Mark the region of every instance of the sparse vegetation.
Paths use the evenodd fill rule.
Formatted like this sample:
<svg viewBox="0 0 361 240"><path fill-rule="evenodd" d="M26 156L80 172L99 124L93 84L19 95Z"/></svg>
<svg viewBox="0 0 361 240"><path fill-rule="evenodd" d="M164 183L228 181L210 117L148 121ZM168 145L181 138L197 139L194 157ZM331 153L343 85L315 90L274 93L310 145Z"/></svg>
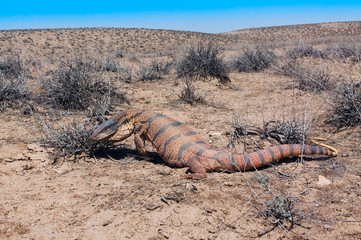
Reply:
<svg viewBox="0 0 361 240"><path fill-rule="evenodd" d="M205 94L197 91L194 85L194 80L193 80L190 78L184 78L182 82L183 83L183 87L179 95L178 95L180 99L187 103L192 105L196 103L203 103L205 100Z"/></svg>
<svg viewBox="0 0 361 240"><path fill-rule="evenodd" d="M55 128L47 122L42 121L41 124L43 137L42 142L47 146L53 148L53 154L55 159L61 157L74 158L75 161L79 155L84 154L88 154L94 150L95 145L88 139L94 129L94 125L87 121L80 123L75 121L68 123L62 125L60 129Z"/></svg>
<svg viewBox="0 0 361 240"><path fill-rule="evenodd" d="M96 105L98 101L101 101L108 104L108 110L113 103L121 104L127 101L124 92L118 92L115 83L108 80L100 73L96 71L96 63L90 59L83 59L77 58L69 62L60 64L57 70L52 73L50 78L44 78L43 83L44 94L46 100L59 108L74 110L84 110ZM107 98L107 102L103 100ZM114 98L117 100L113 102Z"/></svg>
<svg viewBox="0 0 361 240"><path fill-rule="evenodd" d="M14 79L18 78L19 76L24 75L26 74L26 70L23 65L22 61L21 61L19 56L15 57L17 58L9 58L7 57L1 60L0 61L0 71L4 76L5 78Z"/></svg>
<svg viewBox="0 0 361 240"><path fill-rule="evenodd" d="M327 58L331 58L342 59L351 58L352 61L357 62L361 61L361 47L355 44L356 43L350 44L351 43L346 44L342 43L341 44L334 46L326 47L323 51L323 55L327 57Z"/></svg>
<svg viewBox="0 0 361 240"><path fill-rule="evenodd" d="M255 72L263 70L268 68L274 63L276 58L275 54L266 48L265 47L261 47L257 46L259 47L250 47L244 48L241 54L235 57L232 63L234 69L239 72Z"/></svg>
<svg viewBox="0 0 361 240"><path fill-rule="evenodd" d="M29 99L29 94L27 84L27 78L26 71L19 57L16 60L7 58L3 59L0 63L0 111L4 110L8 107L15 107L21 105L18 103L23 103Z"/></svg>
<svg viewBox="0 0 361 240"><path fill-rule="evenodd" d="M361 66L360 62L361 22L317 25L291 26L244 30L219 34L142 29L119 29L115 28L19 30L0 31L0 55L7 58L0 58L0 106L12 108L2 112L0 138L0 181L27 184L1 185L7 196L0 200L0 210L8 216L0 225L0 239L43 238L45 226L54 238L80 237L87 239L102 232L106 239L121 233L120 238L149 239L214 238L268 238L272 239L315 238L321 233L324 237L340 239L360 236L357 225L361 211L356 203L361 193L355 182L358 177L356 153L360 153L361 136L360 101ZM122 143L94 144L88 140L96 126L113 115L129 108L153 110L171 117L187 126L193 129L214 147L223 149L228 143L223 132L227 122L227 115L234 109L240 109L243 117L232 123L228 133L229 143L238 154L249 153L275 145L308 142L311 132L309 119L313 120L315 136L327 137L340 154L337 158L318 157L282 159L282 164L272 164L256 170L229 174L222 172L208 174L205 180L179 180L179 176L188 169L174 169L156 155L149 142L146 147L149 152L148 158L138 157L132 136ZM173 124L168 124L155 134L168 150L176 145L199 154L205 149L192 149L192 142L181 142L180 133L173 136ZM30 231L23 231L25 223L33 222L32 216L40 212L53 216L60 208L64 217L46 221L38 221ZM255 51L258 44L260 52L243 60L246 71L239 73L233 57L242 56L239 45ZM164 119L160 117L150 119L143 113L144 121L162 124ZM133 105L117 105L127 101L128 94ZM149 216L147 223L143 224L142 212ZM116 221L125 214L130 221ZM89 221L98 225L87 231ZM185 134L198 141L191 130ZM33 113L26 119L21 112ZM174 210L187 208L192 214L182 211ZM186 73L178 68L183 62ZM186 215L187 223L178 224ZM12 199L26 199L7 204ZM232 83L223 85L218 83L228 82L231 77ZM262 59L271 60L268 66ZM350 83L343 76L354 79ZM304 111L304 118L299 116L300 111ZM115 213L107 218L107 212ZM351 227L343 228L348 223Z"/></svg>
<svg viewBox="0 0 361 240"><path fill-rule="evenodd" d="M318 50L311 46L298 46L300 47L296 47L287 51L286 56L292 59L295 59L305 57L323 58L324 57L324 53L322 51Z"/></svg>
<svg viewBox="0 0 361 240"><path fill-rule="evenodd" d="M205 80L211 78L218 79L220 83L230 82L230 79L228 75L229 71L227 66L222 57L222 51L220 46L212 42L208 42L207 44L200 42L198 44L194 44L187 48L183 56L176 65L176 72L179 78L186 78L186 77Z"/></svg>
<svg viewBox="0 0 361 240"><path fill-rule="evenodd" d="M307 125L299 122L295 120L289 121L271 121L265 122L264 129L265 136L275 139L281 144L300 144L304 143L308 136L308 132L310 129L310 125Z"/></svg>
<svg viewBox="0 0 361 240"><path fill-rule="evenodd" d="M157 80L161 79L167 74L170 72L170 67L171 67L173 63L169 61L165 61L155 60L151 62L151 63L141 67L137 74L139 79L143 81L148 80Z"/></svg>
<svg viewBox="0 0 361 240"><path fill-rule="evenodd" d="M287 196L279 195L275 195L272 200L267 202L264 207L260 212L265 219L267 219L276 226L280 225L284 226L284 222L286 221L290 223L290 226L286 229L292 229L295 224L298 223L305 217L304 214L298 212L296 206L298 199L292 195L285 195Z"/></svg>
<svg viewBox="0 0 361 240"><path fill-rule="evenodd" d="M310 128L310 125L305 124L295 120L289 121L282 121L274 120L266 121L262 128L257 127L248 125L245 121L240 121L240 114L234 114L233 120L230 124L231 130L228 136L228 147L234 146L235 142L239 143L244 137L252 135L257 135L264 139L270 138L276 140L280 144L300 144L304 143L308 136Z"/></svg>
<svg viewBox="0 0 361 240"><path fill-rule="evenodd" d="M335 95L333 99L333 107L332 111L328 116L327 122L330 123L339 129L343 127L350 127L358 125L361 125L361 83L355 83L351 80L349 83L345 83L340 86L337 90Z"/></svg>
<svg viewBox="0 0 361 240"><path fill-rule="evenodd" d="M330 75L323 69L311 69L302 67L300 63L296 60L287 61L284 65L275 68L277 73L293 78L297 84L297 86L300 90L312 92L319 92L326 91L330 90L333 86L333 84L330 79Z"/></svg>

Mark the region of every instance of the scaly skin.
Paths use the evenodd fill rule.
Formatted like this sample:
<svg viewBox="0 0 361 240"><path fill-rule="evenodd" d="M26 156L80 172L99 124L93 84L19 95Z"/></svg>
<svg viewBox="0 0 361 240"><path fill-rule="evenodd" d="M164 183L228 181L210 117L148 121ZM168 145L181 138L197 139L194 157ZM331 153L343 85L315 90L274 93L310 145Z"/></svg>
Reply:
<svg viewBox="0 0 361 240"><path fill-rule="evenodd" d="M202 179L207 177L207 172L218 171L243 171L258 168L279 160L285 157L316 154L334 157L338 154L337 150L326 145L318 146L295 144L281 145L275 146L262 150L248 154L240 155L233 151L228 149L214 149L196 133L184 124L164 115L147 110L128 110L115 115L98 127L91 136L89 140L96 141L109 141L116 142L121 141L133 135L134 137L136 148L140 155L146 155L145 142L146 140L150 141L158 154L168 166L175 167L189 167L191 174L186 174L180 177L185 178Z"/></svg>

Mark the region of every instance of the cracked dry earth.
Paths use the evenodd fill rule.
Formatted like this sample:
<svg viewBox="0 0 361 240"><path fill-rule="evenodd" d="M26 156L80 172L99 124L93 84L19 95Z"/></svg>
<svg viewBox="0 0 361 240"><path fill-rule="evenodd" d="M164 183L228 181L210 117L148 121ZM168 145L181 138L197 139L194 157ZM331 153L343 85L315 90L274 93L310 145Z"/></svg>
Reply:
<svg viewBox="0 0 361 240"><path fill-rule="evenodd" d="M37 141L38 131L35 117L21 117L20 113L8 110L1 116L0 177L0 239L255 239L318 239L322 237L333 239L357 239L361 237L360 138L360 129L355 128L333 133L321 124L314 123L315 134L328 137L328 142L339 149L340 155L335 158L307 157L302 164L297 158L283 160L278 164L271 165L255 171L231 173L211 173L202 181L184 180L178 177L187 170L167 167L153 152L146 160L137 156L132 139L128 139L118 149L98 154L95 158L85 157L76 162L66 161L54 164L49 150L42 147ZM303 112L305 103L308 112L318 117L320 107L324 96L293 90L280 89L280 79L268 73L250 75L232 74L232 83L240 89L236 91L232 88L216 86L216 82L200 82L200 87L208 92L207 104L191 106L178 102L176 94L170 94L168 89L173 88L176 92L180 87L169 81L131 83L125 86L132 95L132 108L146 108L161 112L187 124L215 146L225 147L228 141L226 133L234 111L239 110L248 121L260 126L262 119L270 119L277 115L284 116L291 111L291 104ZM291 228L287 220L277 223L276 218L265 219L261 213L274 196L258 181L261 174L269 176L268 185L274 195L290 195L298 197L294 209L303 219ZM247 146L248 152L276 144L263 139L249 138ZM244 151L240 143L238 152ZM147 150L152 151L151 145Z"/></svg>

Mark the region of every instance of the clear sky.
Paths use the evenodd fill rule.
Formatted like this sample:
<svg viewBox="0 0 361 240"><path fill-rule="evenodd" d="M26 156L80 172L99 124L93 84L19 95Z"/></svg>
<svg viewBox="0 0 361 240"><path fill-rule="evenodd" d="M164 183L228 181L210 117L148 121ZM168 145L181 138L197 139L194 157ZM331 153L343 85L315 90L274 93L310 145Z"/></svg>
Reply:
<svg viewBox="0 0 361 240"><path fill-rule="evenodd" d="M150 0L146 1L140 0L115 1L99 0L95 1L91 0L84 1L68 0L28 0L24 1L10 0L2 0L0 6L0 29L58 28L97 27L115 27L138 28L167 29L196 31L212 33L226 32L239 29L269 26L346 21L361 21L361 0L353 1L349 0L307 1L253 1L249 0L241 1L220 0L216 1L176 0Z"/></svg>

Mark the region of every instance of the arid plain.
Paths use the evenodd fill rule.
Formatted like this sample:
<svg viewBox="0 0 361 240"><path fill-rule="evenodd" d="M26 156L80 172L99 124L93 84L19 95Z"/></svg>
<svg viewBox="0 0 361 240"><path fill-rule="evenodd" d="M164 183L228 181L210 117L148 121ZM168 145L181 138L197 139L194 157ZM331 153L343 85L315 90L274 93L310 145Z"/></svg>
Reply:
<svg viewBox="0 0 361 240"><path fill-rule="evenodd" d="M361 239L361 233L361 22L331 23L249 29L219 34L143 29L57 29L0 31L0 78L1 82L0 143L0 239L255 239ZM339 155L334 158L315 156L289 158L254 171L229 173L223 172L209 173L207 178L201 181L180 179L180 175L186 172L185 168L176 169L165 165L148 143L149 158L142 158L137 155L132 137L114 146L96 147L97 152L90 154L87 147L75 146L82 136L74 137L74 129L81 129L77 133L89 132L114 113L130 108L151 110L165 114L191 127L214 146L220 148L231 147L241 154L280 144L284 137L305 133L299 143L310 143L311 137L325 137L326 143L338 149ZM180 67L191 47L198 48L201 44L213 43L231 81L221 82L216 77L180 78ZM90 84L66 97L67 92L80 86L72 82L75 86L58 85L61 79L92 81ZM255 67L244 68L255 57ZM347 105L351 109L342 110L341 105ZM86 99L69 99L78 95ZM63 136L71 138L70 145Z"/></svg>

